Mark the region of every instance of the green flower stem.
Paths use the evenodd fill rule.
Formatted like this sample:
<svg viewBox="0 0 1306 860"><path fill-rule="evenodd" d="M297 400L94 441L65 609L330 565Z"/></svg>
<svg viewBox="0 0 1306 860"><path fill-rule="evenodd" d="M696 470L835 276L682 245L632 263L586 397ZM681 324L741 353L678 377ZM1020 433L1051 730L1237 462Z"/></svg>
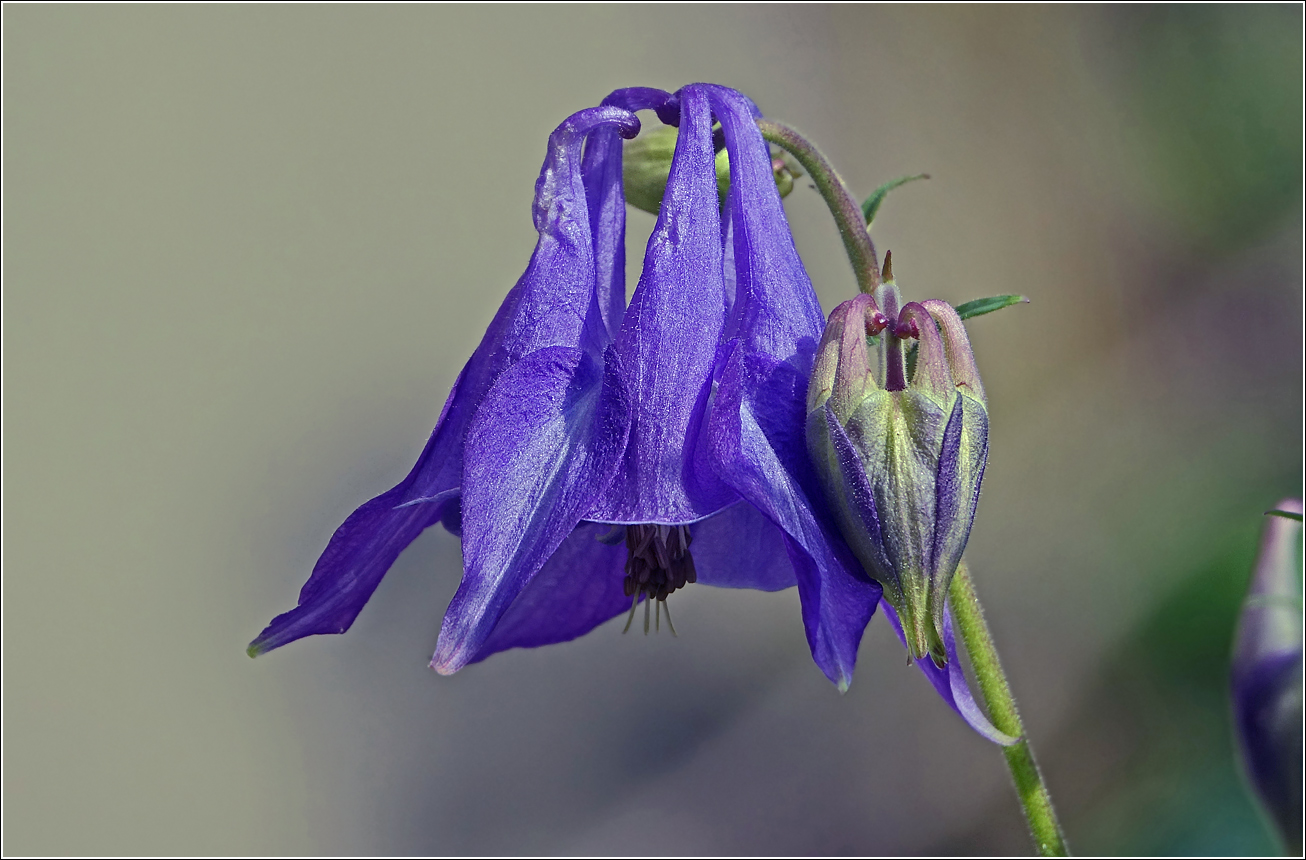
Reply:
<svg viewBox="0 0 1306 860"><path fill-rule="evenodd" d="M995 728L1022 740L1003 749L1024 814L1040 856L1069 856L1066 842L1028 740L969 572L964 561L958 567L950 589L950 602L953 616L971 660L982 696Z"/></svg>
<svg viewBox="0 0 1306 860"><path fill-rule="evenodd" d="M875 249L868 232L861 208L826 157L812 144L792 128L772 120L763 119L756 121L764 139L782 148L794 156L811 177L833 215L858 282L860 291L869 295L881 282L880 270Z"/></svg>

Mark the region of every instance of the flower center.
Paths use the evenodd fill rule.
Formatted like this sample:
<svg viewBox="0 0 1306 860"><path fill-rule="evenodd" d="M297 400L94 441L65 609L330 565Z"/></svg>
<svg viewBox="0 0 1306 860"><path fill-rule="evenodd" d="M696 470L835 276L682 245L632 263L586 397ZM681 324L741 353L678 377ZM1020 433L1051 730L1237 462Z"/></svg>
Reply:
<svg viewBox="0 0 1306 860"><path fill-rule="evenodd" d="M640 596L646 597L644 627L646 635L649 629L649 603L656 601L657 607L656 628L660 630L660 616L665 610L671 632L675 635L669 611L665 603L667 596L685 585L696 581L696 571L689 548L692 538L688 527L647 524L626 526L626 543L628 554L625 567L624 592L633 599L624 633L629 630Z"/></svg>

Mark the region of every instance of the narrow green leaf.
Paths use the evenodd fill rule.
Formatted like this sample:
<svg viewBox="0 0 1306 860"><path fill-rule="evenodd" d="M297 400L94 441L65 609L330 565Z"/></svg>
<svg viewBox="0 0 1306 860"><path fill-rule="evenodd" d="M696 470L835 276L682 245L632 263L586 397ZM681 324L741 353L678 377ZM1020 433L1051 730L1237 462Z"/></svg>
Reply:
<svg viewBox="0 0 1306 860"><path fill-rule="evenodd" d="M896 179L879 186L861 205L863 215L867 226L869 227L884 199L889 192L911 181L930 178L928 174L919 174Z"/></svg>
<svg viewBox="0 0 1306 860"><path fill-rule="evenodd" d="M1030 301L1027 297L1019 295L1003 295L973 300L954 307L959 317L964 320L969 318L986 314L1020 303L1026 303Z"/></svg>
<svg viewBox="0 0 1306 860"><path fill-rule="evenodd" d="M1300 522L1303 522L1303 515L1300 513L1278 509L1273 509L1264 513L1268 516L1275 516Z"/></svg>

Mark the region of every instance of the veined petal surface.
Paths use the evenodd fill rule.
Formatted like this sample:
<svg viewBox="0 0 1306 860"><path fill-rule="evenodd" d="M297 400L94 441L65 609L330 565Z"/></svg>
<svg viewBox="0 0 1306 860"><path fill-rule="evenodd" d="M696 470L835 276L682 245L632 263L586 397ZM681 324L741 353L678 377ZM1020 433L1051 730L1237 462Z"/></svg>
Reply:
<svg viewBox="0 0 1306 860"><path fill-rule="evenodd" d="M881 596L881 587L865 576L844 541L837 534L806 451L805 414L806 378L789 363L737 347L728 359L717 394L712 423L712 448L733 488L785 533L786 547L796 573L805 628L814 661L831 680L845 690L851 682L859 642Z"/></svg>
<svg viewBox="0 0 1306 860"><path fill-rule="evenodd" d="M453 388L432 433L412 470L400 484L359 507L335 532L303 588L296 608L275 618L248 649L254 656L308 635L346 631L397 557L422 531L456 509L463 470L463 443L467 428L487 390L504 369L528 353L547 346L566 345L601 352L603 343L589 344L586 339L603 331L600 306L595 297L595 264L581 161L584 137L597 126L610 125L629 138L638 132L639 122L632 112L618 107L598 107L576 113L561 124L550 137L546 158L537 182L533 216L540 237L527 269L504 301Z"/></svg>
<svg viewBox="0 0 1306 860"><path fill-rule="evenodd" d="M700 450L716 352L725 316L725 290L722 263L721 228L712 141L712 118L706 91L692 85L681 90L679 135L658 221L649 240L640 282L626 311L616 343L624 380L632 403L632 422L626 454L619 475L585 518L604 522L678 524L700 520L737 501L737 497L718 477Z"/></svg>
<svg viewBox="0 0 1306 860"><path fill-rule="evenodd" d="M625 238L626 206L622 178L622 145L624 136L621 129L609 124L601 124L592 130L586 143L583 161L583 170L596 264L596 295L608 341L615 339L620 328L626 302L625 275ZM629 111L656 110L665 105L670 96L664 90L642 87L615 90L601 104Z"/></svg>
<svg viewBox="0 0 1306 860"><path fill-rule="evenodd" d="M558 346L536 351L505 371L485 397L468 432L463 483L463 538L464 576L445 616L432 666L443 674L452 674L475 657L505 611L579 523L598 490L611 481L625 446L630 414L610 347L608 363L601 363L579 348Z"/></svg>
<svg viewBox="0 0 1306 860"><path fill-rule="evenodd" d="M859 641L881 595L880 586L866 577L835 528L806 449L805 434L807 380L825 319L793 243L774 178L768 147L755 124L757 109L745 96L727 88L708 85L713 110L723 126L731 167L729 210L735 297L724 336L734 344L725 350L711 423L712 454L725 481L783 531L796 573L808 642L818 667L842 689L851 682Z"/></svg>
<svg viewBox="0 0 1306 860"><path fill-rule="evenodd" d="M469 662L478 662L495 653L515 647L534 647L572 640L589 632L597 626L629 609L632 600L623 591L624 567L627 553L624 542L606 543L599 539L613 526L586 522L579 525L566 537L540 570L519 593L501 617L488 637Z"/></svg>

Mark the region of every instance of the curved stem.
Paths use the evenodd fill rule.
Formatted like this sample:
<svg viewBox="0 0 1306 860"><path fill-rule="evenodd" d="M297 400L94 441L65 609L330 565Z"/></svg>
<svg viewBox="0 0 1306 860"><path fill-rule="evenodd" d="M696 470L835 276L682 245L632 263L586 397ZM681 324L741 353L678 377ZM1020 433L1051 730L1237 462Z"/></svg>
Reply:
<svg viewBox="0 0 1306 860"><path fill-rule="evenodd" d="M950 602L953 616L971 660L981 693L993 724L1003 732L1021 738L1019 742L1003 749L1024 814L1040 856L1069 856L1066 841L1018 713L1015 701L1001 664L969 571L963 561L958 567L950 589Z"/></svg>
<svg viewBox="0 0 1306 860"><path fill-rule="evenodd" d="M876 252L868 232L861 208L853 197L832 165L820 151L793 128L769 119L761 119L756 122L764 139L784 149L794 156L811 177L834 217L862 293L870 294L882 282Z"/></svg>

